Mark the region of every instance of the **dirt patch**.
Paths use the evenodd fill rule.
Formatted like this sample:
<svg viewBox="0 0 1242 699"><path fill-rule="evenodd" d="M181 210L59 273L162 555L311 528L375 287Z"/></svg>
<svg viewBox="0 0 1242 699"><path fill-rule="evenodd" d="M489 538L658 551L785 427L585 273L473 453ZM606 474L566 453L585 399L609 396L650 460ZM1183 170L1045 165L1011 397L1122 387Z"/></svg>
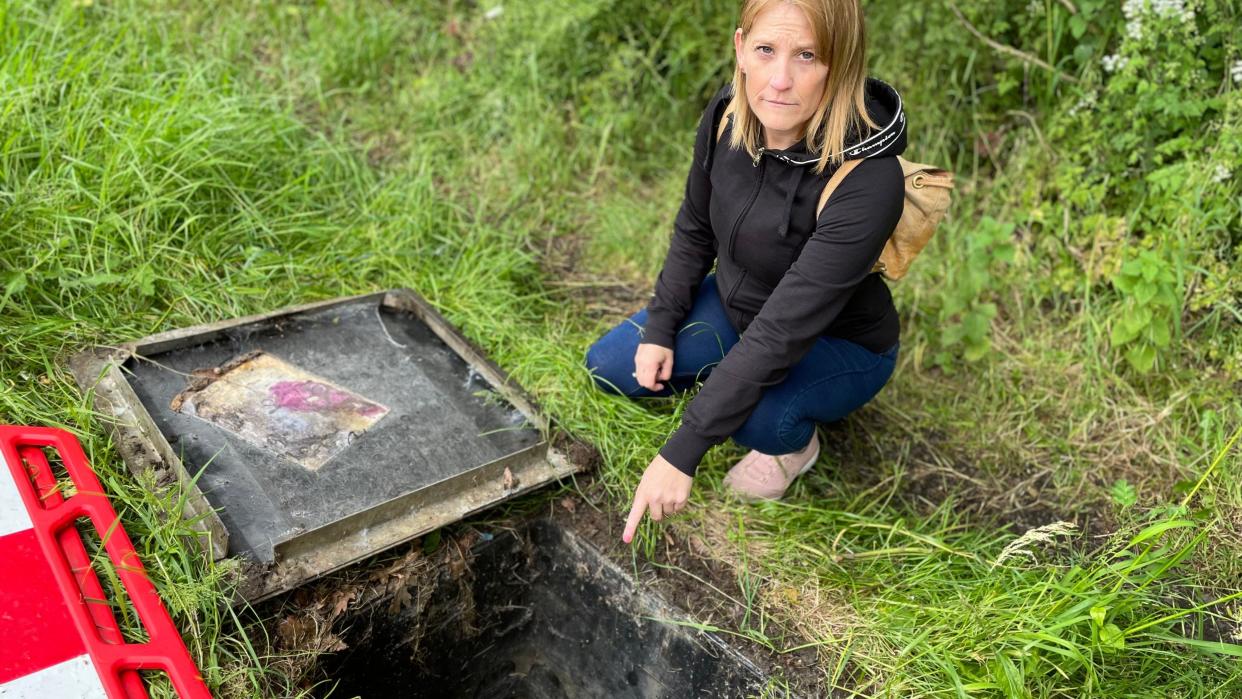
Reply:
<svg viewBox="0 0 1242 699"><path fill-rule="evenodd" d="M554 298L581 310L582 314L593 321L603 318L625 318L642 309L649 300L650 290L649 286L625 279L609 278L584 270L582 259L586 242L584 235L559 235L548 239L539 255L540 267Z"/></svg>
<svg viewBox="0 0 1242 699"><path fill-rule="evenodd" d="M603 464L603 457L597 448L587 442L573 438L562 432L557 432L553 437L551 444L553 448L565 454L567 459L587 473L593 472Z"/></svg>
<svg viewBox="0 0 1242 699"><path fill-rule="evenodd" d="M775 599L762 600L748 611L738 598L739 568L723 558L736 546L724 540L724 534L713 519L697 524L688 521L665 528L654 559L648 560L620 539L624 524L624 514L605 510L607 500L601 482L580 482L585 497L570 495L559 499L550 516L584 538L617 564L637 575L640 582L701 623L734 632L757 624L760 610L770 613L778 608ZM725 641L751 659L768 675L783 678L799 696L812 697L823 696L823 674L817 651L813 648L779 654L761 643L731 633L722 635ZM778 649L794 648L820 636L806 636L808 628L798 629L784 626L775 618L766 618L763 635ZM781 594L765 588L765 595Z"/></svg>
<svg viewBox="0 0 1242 699"><path fill-rule="evenodd" d="M1057 464L1031 464L988 472L952 446L947 435L936 430L913 431L894 424L882 411L866 407L842 421L821 425L822 462L833 464L833 476L847 491L891 490L894 503L920 514L930 514L951 498L959 515L980 525L1020 532L1060 520L1073 520L1086 536L1108 530L1114 525L1105 503L1090 500L1083 492L1067 492L1053 482ZM892 464L902 465L895 473Z"/></svg>

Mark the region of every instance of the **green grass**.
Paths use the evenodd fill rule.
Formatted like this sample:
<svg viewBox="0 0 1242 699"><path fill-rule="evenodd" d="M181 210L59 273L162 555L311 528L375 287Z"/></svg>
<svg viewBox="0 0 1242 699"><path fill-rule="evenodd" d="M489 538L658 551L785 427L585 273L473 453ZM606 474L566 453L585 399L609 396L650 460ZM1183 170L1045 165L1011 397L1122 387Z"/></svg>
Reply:
<svg viewBox="0 0 1242 699"><path fill-rule="evenodd" d="M177 499L129 476L63 364L80 347L336 296L397 286L413 286L533 394L562 428L598 446L606 461L599 474L619 523L638 476L676 424L685 401L627 402L595 392L581 362L587 346L648 290L663 257L701 104L728 73L732 1L653 5L635 0L507 3L495 20L468 3L189 3L4 3L0 16L0 421L65 426L80 436L212 687L223 696L286 696L305 689L259 625L224 608L234 566L211 566L184 546ZM721 561L738 566L737 586L718 592L745 611L740 627L722 629L778 651L815 647L827 685L866 696L1126 697L1242 695L1237 650L1201 628L1237 633L1242 573L1242 483L1234 437L1242 419L1236 384L1190 350L1154 375L1137 376L1104 350L1110 305L1072 294L1050 299L1004 279L1039 267L992 262L997 314L986 359L937 367L947 297L981 216L1025 222L1023 183L995 172L969 147L977 131L994 123L983 69L915 61L905 39L919 30L889 2L872 10L877 70L908 98L914 160L953 164L964 183L952 217L896 296L903 315L903 351L894 381L871 406L828 432L824 460L780 503L745 508L725 500L718 480L742 449L730 444L710 453L695 484L694 515L675 527L684 536L707 535ZM1061 519L1088 530L1030 546L1031 554L992 564L1025 529ZM1020 131L1012 162L1038 162L1037 138ZM645 524L637 551L658 561L659 526ZM1120 478L1136 485L1137 503L1123 508L1108 492ZM602 297L603 283L621 282L636 291L615 301ZM1210 317L1215 334L1234 339L1239 328Z"/></svg>

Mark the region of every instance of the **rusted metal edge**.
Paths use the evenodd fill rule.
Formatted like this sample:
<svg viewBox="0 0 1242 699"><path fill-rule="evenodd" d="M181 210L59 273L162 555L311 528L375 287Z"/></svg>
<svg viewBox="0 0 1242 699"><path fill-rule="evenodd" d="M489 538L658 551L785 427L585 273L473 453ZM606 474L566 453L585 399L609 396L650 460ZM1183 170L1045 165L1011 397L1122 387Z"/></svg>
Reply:
<svg viewBox="0 0 1242 699"><path fill-rule="evenodd" d="M327 546L352 532L374 528L406 513L413 508L424 507L436 501L427 498L426 493L434 493L437 499L456 498L471 491L490 479L504 481L504 468L508 467L514 480L511 489L522 486L520 470L529 469L532 461L542 459L548 445L542 442L413 491L401 494L386 501L315 528L297 532L273 543L276 561L303 555L307 550Z"/></svg>
<svg viewBox="0 0 1242 699"><path fill-rule="evenodd" d="M249 570L236 602L256 603L452 523L472 514L570 475L580 469L563 454L545 443L541 443L419 490L393 499L377 507L276 544L276 563L265 571ZM512 475L511 487L506 487L505 469Z"/></svg>
<svg viewBox="0 0 1242 699"><path fill-rule="evenodd" d="M69 361L70 369L81 390L89 396L93 394L93 405L100 415L125 463L136 476L150 471L162 487L179 487L184 493L184 517L190 520L192 528L199 532L196 544L215 561L227 556L229 535L218 515L152 419L123 375L120 366L131 356L128 349L91 348L75 355Z"/></svg>
<svg viewBox="0 0 1242 699"><path fill-rule="evenodd" d="M132 342L120 345L139 357L143 357L216 340L227 331L243 326L265 322L276 318L321 310L357 302L361 300L373 299L379 304L386 296L386 292L375 292L288 307L271 312L236 318L158 333Z"/></svg>
<svg viewBox="0 0 1242 699"><path fill-rule="evenodd" d="M543 417L536 401L520 387L510 381L508 374L490 360L467 338L444 318L440 313L412 289L398 288L388 292L381 303L385 306L413 313L430 328L444 342L477 370L495 390L524 414L540 432L543 439L549 439L550 425Z"/></svg>

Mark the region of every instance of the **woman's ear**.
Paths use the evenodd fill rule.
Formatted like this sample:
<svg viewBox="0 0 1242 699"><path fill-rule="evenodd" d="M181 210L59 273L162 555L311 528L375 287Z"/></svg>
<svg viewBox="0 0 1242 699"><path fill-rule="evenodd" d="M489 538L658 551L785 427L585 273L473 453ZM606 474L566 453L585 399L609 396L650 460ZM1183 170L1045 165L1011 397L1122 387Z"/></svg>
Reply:
<svg viewBox="0 0 1242 699"><path fill-rule="evenodd" d="M735 56L742 73L745 74L745 69L742 65L743 57L743 50L744 40L742 30L740 27L735 30L734 38Z"/></svg>

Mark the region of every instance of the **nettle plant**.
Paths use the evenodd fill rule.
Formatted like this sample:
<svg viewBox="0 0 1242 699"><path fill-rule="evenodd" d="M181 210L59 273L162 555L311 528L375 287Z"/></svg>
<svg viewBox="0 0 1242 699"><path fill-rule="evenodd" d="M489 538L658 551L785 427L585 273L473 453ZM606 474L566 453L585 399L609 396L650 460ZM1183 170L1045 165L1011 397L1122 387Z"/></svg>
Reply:
<svg viewBox="0 0 1242 699"><path fill-rule="evenodd" d="M1001 222L985 215L967 235L957 236L961 242L960 264L955 264L941 291L941 304L938 310L939 346L945 348L934 355L935 364L951 371L955 356L947 348L960 347L962 355L967 361L976 361L987 355L991 348L990 333L991 320L997 315L997 305L989 299L989 292L998 285L997 279L1003 267L1014 261L1015 247L1013 243L1014 224Z"/></svg>
<svg viewBox="0 0 1242 699"><path fill-rule="evenodd" d="M1177 276L1167 261L1151 250L1142 250L1135 259L1127 260L1113 279L1112 284L1122 297L1120 312L1114 315L1110 339L1115 348L1125 348L1124 356L1133 367L1142 372L1150 371L1155 362L1157 352L1169 346L1177 324L1180 301L1176 291Z"/></svg>
<svg viewBox="0 0 1242 699"><path fill-rule="evenodd" d="M1126 0L1120 17L1115 52L1103 57L1098 67L1084 67L1077 102L1053 118L1048 133L1060 157L1052 177L1058 211L1046 218L1088 221L1103 215L1126 223L1111 241L1097 226L1083 225L1071 231L1070 244L1102 255L1059 256L1048 279L1063 282L1053 293L1069 291L1064 283L1070 275L1086 282L1107 278L1114 296L1109 335L1111 347L1138 372L1149 372L1179 345L1183 314L1236 314L1236 297L1242 286L1236 273L1240 221L1238 173L1242 157L1238 150L1241 70L1234 32L1237 12L1226 3L1173 0Z"/></svg>

